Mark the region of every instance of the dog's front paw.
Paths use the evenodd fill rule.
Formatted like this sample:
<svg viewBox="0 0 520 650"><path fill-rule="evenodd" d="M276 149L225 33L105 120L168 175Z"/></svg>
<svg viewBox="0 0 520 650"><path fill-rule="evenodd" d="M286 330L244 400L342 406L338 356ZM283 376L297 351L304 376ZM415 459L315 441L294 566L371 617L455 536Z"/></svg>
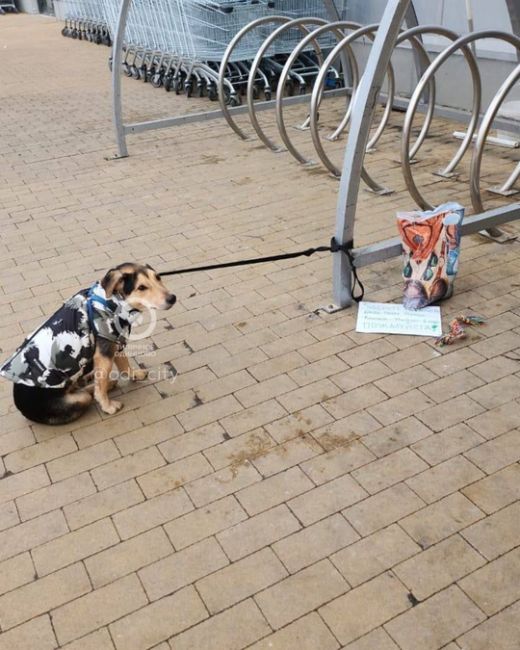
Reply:
<svg viewBox="0 0 520 650"><path fill-rule="evenodd" d="M133 369L131 377L132 381L141 381L145 380L148 376L148 370L146 369Z"/></svg>
<svg viewBox="0 0 520 650"><path fill-rule="evenodd" d="M110 400L107 404L106 406L102 407L103 412L112 415L114 414L123 408L123 403L119 401L114 400Z"/></svg>

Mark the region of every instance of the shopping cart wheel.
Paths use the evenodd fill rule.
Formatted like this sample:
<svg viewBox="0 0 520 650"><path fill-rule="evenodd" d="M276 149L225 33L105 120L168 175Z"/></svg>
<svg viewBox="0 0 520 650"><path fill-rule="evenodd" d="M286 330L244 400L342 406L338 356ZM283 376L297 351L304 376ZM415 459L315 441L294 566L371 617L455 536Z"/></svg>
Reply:
<svg viewBox="0 0 520 650"><path fill-rule="evenodd" d="M166 76L163 81L163 85L164 89L166 92L170 92L172 88L172 80L171 76Z"/></svg>
<svg viewBox="0 0 520 650"><path fill-rule="evenodd" d="M186 81L184 85L184 91L186 95L188 98L192 96L193 92L193 85L191 81Z"/></svg>
<svg viewBox="0 0 520 650"><path fill-rule="evenodd" d="M68 36L68 28L65 26L64 26L61 31L61 34L64 36Z"/></svg>
<svg viewBox="0 0 520 650"><path fill-rule="evenodd" d="M272 98L272 94L271 90L267 90L267 88L264 92L264 95L265 101L270 101Z"/></svg>
<svg viewBox="0 0 520 650"><path fill-rule="evenodd" d="M132 65L131 67L130 65L131 77L134 79L139 80L140 76L140 73L138 68L134 65Z"/></svg>
<svg viewBox="0 0 520 650"><path fill-rule="evenodd" d="M232 107L241 105L241 100L239 96L237 95L231 95L227 103Z"/></svg>
<svg viewBox="0 0 520 650"><path fill-rule="evenodd" d="M181 91L181 87L182 85L180 80L179 79L175 79L173 82L173 89L175 92L175 94L179 95Z"/></svg>
<svg viewBox="0 0 520 650"><path fill-rule="evenodd" d="M75 28L74 27L71 33L71 37L74 39L77 39L78 37L78 30Z"/></svg>
<svg viewBox="0 0 520 650"><path fill-rule="evenodd" d="M131 70L129 64L126 62L124 62L123 65L123 71L126 76L131 77Z"/></svg>
<svg viewBox="0 0 520 650"><path fill-rule="evenodd" d="M160 88L163 82L162 81L162 76L160 73L156 73L151 79L151 83L154 88Z"/></svg>
<svg viewBox="0 0 520 650"><path fill-rule="evenodd" d="M109 57L108 60L108 66L110 71L112 71L113 66L112 61L112 57Z"/></svg>

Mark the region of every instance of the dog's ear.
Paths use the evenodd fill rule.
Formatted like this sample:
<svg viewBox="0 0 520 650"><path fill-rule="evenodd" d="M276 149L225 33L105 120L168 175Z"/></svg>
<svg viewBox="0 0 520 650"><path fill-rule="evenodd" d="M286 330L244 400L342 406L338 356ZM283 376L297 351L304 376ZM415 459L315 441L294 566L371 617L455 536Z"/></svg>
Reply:
<svg viewBox="0 0 520 650"><path fill-rule="evenodd" d="M116 287L123 277L123 273L118 269L113 269L109 270L101 281L101 285L105 291L107 298L110 298L115 291Z"/></svg>
<svg viewBox="0 0 520 650"><path fill-rule="evenodd" d="M115 292L122 293L125 297L134 291L137 275L135 272L125 273L118 268L114 269L110 269L101 281L101 285L105 291L107 298L110 298Z"/></svg>
<svg viewBox="0 0 520 650"><path fill-rule="evenodd" d="M131 273L122 273L122 292L124 296L128 296L130 294L134 291L137 278L137 272L133 272Z"/></svg>

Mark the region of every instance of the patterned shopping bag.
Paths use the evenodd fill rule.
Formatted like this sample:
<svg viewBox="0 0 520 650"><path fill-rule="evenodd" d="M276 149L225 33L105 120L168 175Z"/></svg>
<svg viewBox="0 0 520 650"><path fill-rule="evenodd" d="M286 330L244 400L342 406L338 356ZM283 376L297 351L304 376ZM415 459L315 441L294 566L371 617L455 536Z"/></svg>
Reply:
<svg viewBox="0 0 520 650"><path fill-rule="evenodd" d="M406 309L416 310L451 296L455 277L457 273L460 249L461 225L464 215L464 208L457 203L450 202L430 211L421 211L397 213L397 223L402 242L404 258L403 277L405 282L403 304Z"/></svg>

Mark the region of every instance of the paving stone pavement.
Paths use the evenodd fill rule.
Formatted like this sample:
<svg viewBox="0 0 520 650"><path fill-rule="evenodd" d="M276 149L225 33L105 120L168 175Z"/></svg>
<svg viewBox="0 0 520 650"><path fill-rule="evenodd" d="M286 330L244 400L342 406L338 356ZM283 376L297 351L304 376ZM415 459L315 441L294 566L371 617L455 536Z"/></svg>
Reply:
<svg viewBox="0 0 520 650"><path fill-rule="evenodd" d="M354 309L332 315L313 311L330 300L329 257L183 276L167 282L180 298L174 310L160 316L151 338L134 344L133 356L156 373L146 382L120 388L125 409L107 417L94 408L72 426L48 427L29 423L13 408L9 383L0 385L0 650L245 650L438 650L517 650L520 609L520 279L519 242L501 246L477 237L465 238L455 296L443 305L444 320L465 309L485 315L488 323L460 345L438 350L430 339L356 334ZM4 358L60 301L95 280L110 266L126 260L147 261L158 269L279 252L326 242L333 229L337 182L316 168L303 170L285 154L273 155L253 141L240 142L220 120L131 137L129 159L107 160L114 151L106 48L62 38L55 20L19 15L0 17L2 64L0 91L1 353ZM397 129L392 129L366 164L397 192L385 199L360 192L358 243L394 236L394 210L411 208L395 159ZM458 180L443 182L430 174L453 149L450 125L439 120L414 171L430 197L467 201L467 166ZM214 107L206 100L185 100L125 79L129 120ZM399 259L362 270L370 300L396 300L401 292ZM504 179L516 152L490 150L485 166L485 185Z"/></svg>

